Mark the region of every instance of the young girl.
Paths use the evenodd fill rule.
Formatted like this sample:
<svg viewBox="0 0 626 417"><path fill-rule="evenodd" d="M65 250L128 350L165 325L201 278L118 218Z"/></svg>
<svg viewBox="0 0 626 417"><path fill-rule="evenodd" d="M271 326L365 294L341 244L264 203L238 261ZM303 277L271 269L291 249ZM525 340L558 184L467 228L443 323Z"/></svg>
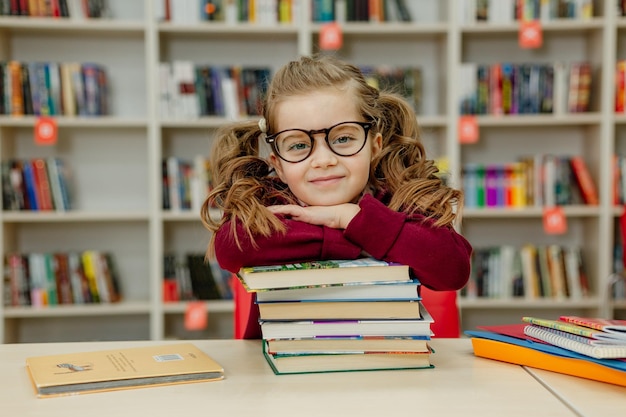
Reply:
<svg viewBox="0 0 626 417"><path fill-rule="evenodd" d="M457 290L464 286L469 277L471 245L452 228L462 206L462 192L445 185L438 176L434 161L426 159L414 110L400 96L369 86L358 68L327 55L301 58L286 65L275 74L266 94L262 119L258 122L243 122L223 129L218 135L211 157L215 187L205 201L201 212L203 224L213 233L207 254L214 255L223 268L236 273L242 266L278 264L320 259L353 259L365 256L406 264L425 287L436 290ZM221 220L212 219L209 212L212 206L224 211Z"/></svg>

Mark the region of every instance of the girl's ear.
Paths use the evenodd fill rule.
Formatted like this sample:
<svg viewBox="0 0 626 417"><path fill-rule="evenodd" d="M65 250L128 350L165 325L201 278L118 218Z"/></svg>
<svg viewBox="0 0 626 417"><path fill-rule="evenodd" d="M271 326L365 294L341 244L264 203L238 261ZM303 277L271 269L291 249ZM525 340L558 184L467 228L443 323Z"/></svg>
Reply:
<svg viewBox="0 0 626 417"><path fill-rule="evenodd" d="M270 165L274 168L276 173L282 182L286 184L286 180L285 180L281 162L277 156L272 152L271 152L268 157Z"/></svg>
<svg viewBox="0 0 626 417"><path fill-rule="evenodd" d="M377 133L375 137L373 138L372 143L372 158L376 157L382 150L382 135L381 133Z"/></svg>

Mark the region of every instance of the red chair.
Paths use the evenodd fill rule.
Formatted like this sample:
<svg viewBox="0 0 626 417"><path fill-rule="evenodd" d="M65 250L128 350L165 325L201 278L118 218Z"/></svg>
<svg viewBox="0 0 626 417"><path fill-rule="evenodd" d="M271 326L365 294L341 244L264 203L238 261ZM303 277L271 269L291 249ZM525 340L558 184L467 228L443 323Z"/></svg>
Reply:
<svg viewBox="0 0 626 417"><path fill-rule="evenodd" d="M424 305L433 318L434 322L431 327L435 337L442 338L456 338L460 337L460 321L458 307L456 301L457 295L455 291L434 291L422 286L421 290L422 300ZM235 307L234 312L234 339L257 339L261 338L260 328L258 323L259 315L258 307L254 304L252 293L247 292L243 286L237 278L233 276L231 287L233 291Z"/></svg>
<svg viewBox="0 0 626 417"><path fill-rule="evenodd" d="M421 290L422 302L425 307L434 319L434 323L430 326L436 338L456 338L460 337L461 331L460 320L460 316L457 303L457 291L434 291L422 286Z"/></svg>

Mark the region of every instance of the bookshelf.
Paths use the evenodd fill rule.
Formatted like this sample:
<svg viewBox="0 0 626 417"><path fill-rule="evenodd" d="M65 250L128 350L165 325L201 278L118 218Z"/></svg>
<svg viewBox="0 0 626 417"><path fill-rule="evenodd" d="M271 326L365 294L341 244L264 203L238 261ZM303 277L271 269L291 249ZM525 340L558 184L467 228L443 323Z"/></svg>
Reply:
<svg viewBox="0 0 626 417"><path fill-rule="evenodd" d="M162 303L163 253L203 251L209 239L195 212L161 210L161 160L170 156L192 159L197 154L208 155L214 131L228 120L215 116L187 119L160 117L157 64L181 60L222 65L266 66L274 70L299 55L316 52L323 23L311 22L310 0L300 1L298 22L277 24L205 22L158 22L153 17L158 13L156 1L109 0L110 19L61 19L0 16L0 58L4 60L100 62L107 68L110 84L111 114L99 117L55 117L59 133L58 144L46 147L33 144L34 116L0 116L0 159L13 157L58 156L68 159L76 180L76 209L64 213L4 211L0 213L1 253L85 249L108 250L114 255L121 279L124 302L108 305L73 305L42 308L0 306L0 333L3 342L232 337L232 301L208 301L209 328L201 332L188 332L183 325L186 303ZM613 153L626 153L626 116L613 113L615 60L626 59L626 18L617 16L612 0L594 1L595 17L588 20L562 20L543 23L544 47L536 51L517 48L518 23L462 22L456 17L464 2L460 0L410 0L408 4L415 21L382 23L342 22L343 46L338 54L359 65L417 65L423 69L423 112L419 116L427 149L431 157L446 157L451 183L461 186L463 163L506 162L528 152L553 152L584 155L600 194L599 206L570 205L564 207L568 228L566 235L546 235L542 228L542 208L466 210L460 230L476 246L533 243L576 243L582 247L586 270L592 283L592 296L582 300L460 299L463 328L518 320L523 315L552 316L565 313L626 317L625 301L609 302L609 283L613 261L614 228L623 210L612 203L611 162ZM460 144L457 138L461 81L456 73L464 62L496 63L507 59L517 62L587 59L595 68L591 111L583 114L499 116L476 116L481 138L477 144Z"/></svg>

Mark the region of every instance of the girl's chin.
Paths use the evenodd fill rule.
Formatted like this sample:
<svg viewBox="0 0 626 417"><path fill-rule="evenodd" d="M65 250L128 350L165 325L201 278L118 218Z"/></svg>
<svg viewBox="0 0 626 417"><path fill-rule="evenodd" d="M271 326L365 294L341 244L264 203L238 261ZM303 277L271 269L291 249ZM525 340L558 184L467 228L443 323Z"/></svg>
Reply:
<svg viewBox="0 0 626 417"><path fill-rule="evenodd" d="M307 201L301 200L306 206L334 206L342 204L348 203L351 201L347 201L344 199L329 200L321 199L312 199Z"/></svg>

